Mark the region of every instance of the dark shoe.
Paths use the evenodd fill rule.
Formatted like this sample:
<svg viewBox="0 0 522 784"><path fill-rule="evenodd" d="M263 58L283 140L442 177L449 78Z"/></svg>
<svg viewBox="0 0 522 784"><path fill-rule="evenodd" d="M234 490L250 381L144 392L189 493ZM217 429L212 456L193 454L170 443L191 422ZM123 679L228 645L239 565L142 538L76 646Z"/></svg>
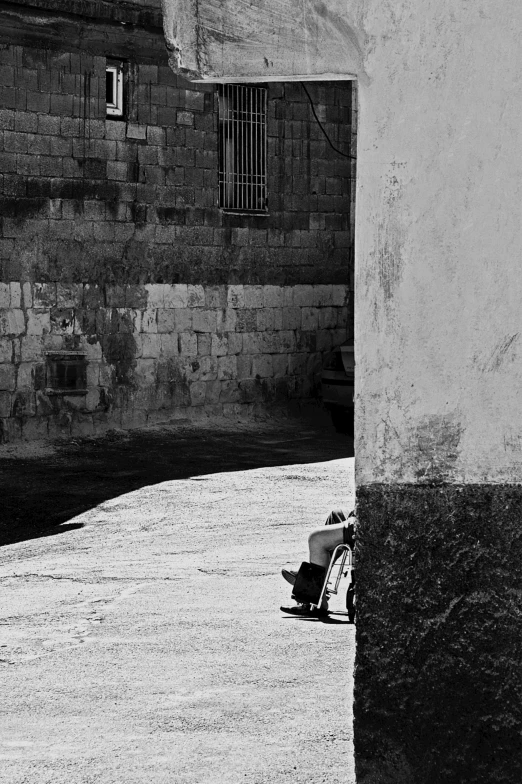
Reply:
<svg viewBox="0 0 522 784"><path fill-rule="evenodd" d="M324 618L328 616L328 610L324 608L318 608L309 604L299 604L289 607L280 607L281 611L295 616L315 618Z"/></svg>
<svg viewBox="0 0 522 784"><path fill-rule="evenodd" d="M296 571L288 570L283 568L281 571L282 575L286 581L293 585L295 584L297 573Z"/></svg>

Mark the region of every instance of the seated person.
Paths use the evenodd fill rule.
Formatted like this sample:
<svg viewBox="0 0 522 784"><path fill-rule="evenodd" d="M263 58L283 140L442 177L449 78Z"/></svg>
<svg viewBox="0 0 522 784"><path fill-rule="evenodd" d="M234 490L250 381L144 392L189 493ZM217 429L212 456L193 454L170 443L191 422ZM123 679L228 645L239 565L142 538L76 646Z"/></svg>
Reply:
<svg viewBox="0 0 522 784"><path fill-rule="evenodd" d="M324 526L311 532L308 539L309 553L309 562L327 569L330 562L332 551L340 544L347 544L353 550L355 538L355 514L352 510L347 517L342 510L331 511ZM328 613L328 601L325 595L320 607L314 607L309 604L299 603L293 606L280 608L282 612L304 617L325 617ZM291 585L295 583L297 572L282 568L282 575Z"/></svg>

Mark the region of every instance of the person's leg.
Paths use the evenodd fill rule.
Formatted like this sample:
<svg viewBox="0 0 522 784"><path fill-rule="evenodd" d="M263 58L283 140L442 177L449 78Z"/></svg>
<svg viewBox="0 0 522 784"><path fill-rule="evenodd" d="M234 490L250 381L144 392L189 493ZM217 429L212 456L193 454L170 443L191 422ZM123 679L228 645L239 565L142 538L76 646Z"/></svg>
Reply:
<svg viewBox="0 0 522 784"><path fill-rule="evenodd" d="M316 529L310 534L308 539L309 551L309 558L310 562L327 568L330 562L331 552L338 545L343 543L343 533L345 526L345 522L340 522Z"/></svg>

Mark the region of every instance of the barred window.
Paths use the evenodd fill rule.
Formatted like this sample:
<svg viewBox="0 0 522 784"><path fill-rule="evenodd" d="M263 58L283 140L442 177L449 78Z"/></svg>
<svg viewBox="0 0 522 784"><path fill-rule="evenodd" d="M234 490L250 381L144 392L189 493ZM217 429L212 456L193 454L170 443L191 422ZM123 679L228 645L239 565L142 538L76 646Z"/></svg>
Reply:
<svg viewBox="0 0 522 784"><path fill-rule="evenodd" d="M266 88L232 84L219 85L219 180L220 208L240 212L267 212L266 184L266 110L267 92Z"/></svg>
<svg viewBox="0 0 522 784"><path fill-rule="evenodd" d="M86 358L83 353L73 352L65 352L61 353L47 353L47 393L85 394L87 385L86 372Z"/></svg>

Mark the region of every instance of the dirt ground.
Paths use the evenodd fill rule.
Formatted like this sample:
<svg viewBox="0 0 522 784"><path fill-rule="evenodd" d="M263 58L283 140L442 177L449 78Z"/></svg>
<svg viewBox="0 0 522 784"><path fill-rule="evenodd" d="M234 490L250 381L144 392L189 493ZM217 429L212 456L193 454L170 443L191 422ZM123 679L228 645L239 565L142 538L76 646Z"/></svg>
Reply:
<svg viewBox="0 0 522 784"><path fill-rule="evenodd" d="M152 431L116 432L106 437L38 448L3 447L0 451L1 523L4 546L0 548L0 779L11 784L156 784L273 783L348 784L354 781L351 718L354 627L346 623L341 593L333 599L331 623L284 616L278 605L290 602L290 589L280 576L280 566L305 560L307 531L322 522L332 507L347 506L354 500L352 441L334 433L326 421L316 423L292 419L260 423L187 425Z"/></svg>

